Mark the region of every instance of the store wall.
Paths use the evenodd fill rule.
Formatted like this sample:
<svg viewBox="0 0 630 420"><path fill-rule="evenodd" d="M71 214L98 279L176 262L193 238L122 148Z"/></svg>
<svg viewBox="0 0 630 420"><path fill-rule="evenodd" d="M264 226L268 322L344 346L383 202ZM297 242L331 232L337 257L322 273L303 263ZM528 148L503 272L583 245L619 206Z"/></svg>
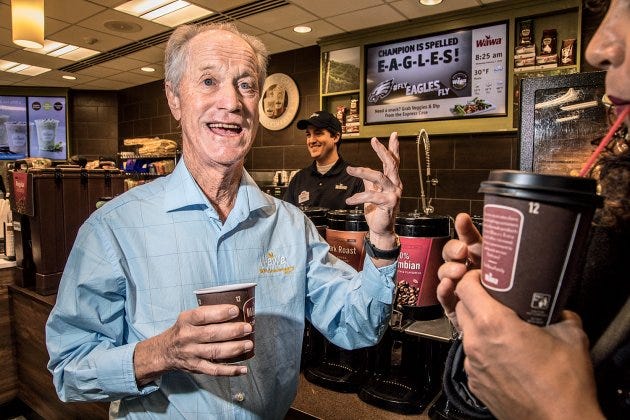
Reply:
<svg viewBox="0 0 630 420"><path fill-rule="evenodd" d="M69 151L70 155L80 155L92 161L101 157L115 157L118 150L119 129L118 124L118 98L116 92L104 91L93 91L73 90L70 94L70 109L69 113L71 122L70 127L70 146Z"/></svg>
<svg viewBox="0 0 630 420"><path fill-rule="evenodd" d="M474 214L482 214L482 196L476 192L480 182L486 179L490 170L500 168L514 168L518 166L516 133L503 134L479 134L430 136L431 143L430 152L432 175L438 179L438 184L431 187L430 195L436 213L451 215L464 211ZM305 135L295 127L295 122L319 109L319 47L315 46L272 55L269 66L269 74L282 73L290 75L297 84L300 96L300 104L295 121L283 130L271 131L261 126L252 149L246 159L246 169L253 171L293 170L308 166L311 161L305 145ZM134 137L151 137L156 136L182 141L177 122L170 116L161 81L119 91L118 97L119 123L119 139ZM416 145L415 137L401 138L401 176L404 186L401 211L412 211L421 207ZM356 165L378 168L379 161L370 145L369 139L345 138L340 150L345 159ZM422 153L421 163L425 180L425 159ZM428 201L429 195L425 184L425 193ZM455 120L447 124L457 124ZM390 128L395 131L395 123Z"/></svg>

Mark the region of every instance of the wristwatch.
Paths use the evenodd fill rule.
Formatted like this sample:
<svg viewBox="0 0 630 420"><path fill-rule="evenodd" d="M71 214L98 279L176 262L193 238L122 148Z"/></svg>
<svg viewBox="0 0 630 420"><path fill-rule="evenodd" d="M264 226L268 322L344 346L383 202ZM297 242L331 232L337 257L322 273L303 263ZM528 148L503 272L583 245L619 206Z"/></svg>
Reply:
<svg viewBox="0 0 630 420"><path fill-rule="evenodd" d="M390 250L382 250L376 247L370 242L369 231L365 236L364 242L365 246L366 253L371 257L376 259L393 260L397 259L400 253L401 248L400 241L398 235L395 235L395 241L396 247Z"/></svg>

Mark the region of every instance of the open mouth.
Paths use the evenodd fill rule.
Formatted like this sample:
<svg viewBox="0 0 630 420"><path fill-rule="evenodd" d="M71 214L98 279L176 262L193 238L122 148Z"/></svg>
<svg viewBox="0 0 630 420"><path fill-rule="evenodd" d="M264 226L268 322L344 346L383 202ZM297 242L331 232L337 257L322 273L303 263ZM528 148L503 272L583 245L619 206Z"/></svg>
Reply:
<svg viewBox="0 0 630 420"><path fill-rule="evenodd" d="M236 124L218 123L207 123L207 127L214 132L220 134L240 134L243 130L241 126Z"/></svg>

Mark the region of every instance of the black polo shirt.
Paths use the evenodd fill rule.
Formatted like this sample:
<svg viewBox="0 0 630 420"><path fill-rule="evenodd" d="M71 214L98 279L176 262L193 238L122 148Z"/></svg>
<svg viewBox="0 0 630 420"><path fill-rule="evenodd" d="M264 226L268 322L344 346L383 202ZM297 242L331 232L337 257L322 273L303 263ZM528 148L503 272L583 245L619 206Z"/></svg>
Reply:
<svg viewBox="0 0 630 420"><path fill-rule="evenodd" d="M289 184L285 193L283 199L297 206L322 207L332 210L351 208L355 207L346 205L345 199L355 194L355 193L364 191L363 179L349 175L345 169L350 165L340 157L329 171L323 174L318 173L315 160L309 167L304 168L297 172Z"/></svg>

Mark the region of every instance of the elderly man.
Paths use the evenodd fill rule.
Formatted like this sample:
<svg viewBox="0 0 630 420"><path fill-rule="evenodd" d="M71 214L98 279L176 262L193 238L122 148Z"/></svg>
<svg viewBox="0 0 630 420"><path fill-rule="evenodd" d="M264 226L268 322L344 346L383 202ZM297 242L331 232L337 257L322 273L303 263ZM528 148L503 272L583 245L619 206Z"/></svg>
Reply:
<svg viewBox="0 0 630 420"><path fill-rule="evenodd" d="M258 125L258 102L266 71L267 53L264 44L226 24L202 26L184 25L173 32L166 49L165 84L169 108L182 127L183 157L172 174L126 192L95 211L80 230L63 275L57 300L46 327L51 370L59 397L65 401L98 400L115 402L109 410L112 417L145 418L284 418L297 390L302 335L305 317L337 345L350 349L378 343L387 323L394 288L395 260L391 251L400 248L393 224L402 189L398 173L399 159L397 134L391 134L387 148L374 138L371 145L383 163L383 172L365 168L348 168L349 173L365 180L366 191L348 198L348 204L363 204L370 229L366 245L374 250L360 273L331 255L314 226L295 206L262 193L244 169L244 160L253 143ZM231 305L197 306L194 289L243 282L256 282L256 357L235 365L220 362L247 352L254 346L249 323L232 321L238 311Z"/></svg>

